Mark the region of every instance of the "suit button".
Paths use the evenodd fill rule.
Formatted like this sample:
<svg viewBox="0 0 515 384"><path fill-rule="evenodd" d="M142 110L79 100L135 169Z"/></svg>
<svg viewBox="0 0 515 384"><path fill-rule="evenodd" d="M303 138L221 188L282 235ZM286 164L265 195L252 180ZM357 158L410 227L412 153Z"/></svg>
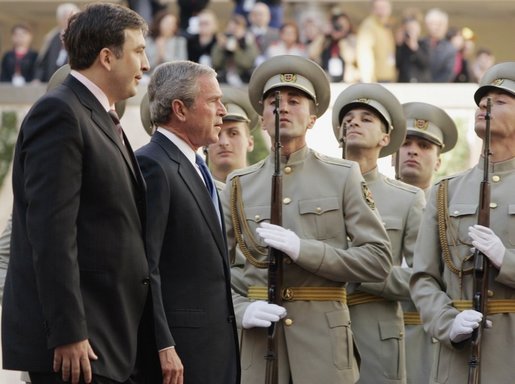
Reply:
<svg viewBox="0 0 515 384"><path fill-rule="evenodd" d="M292 168L290 166L286 166L284 169L284 173L286 174L290 174L292 172Z"/></svg>
<svg viewBox="0 0 515 384"><path fill-rule="evenodd" d="M496 175L494 175L493 174L492 179L494 182L499 182L501 180L500 176Z"/></svg>
<svg viewBox="0 0 515 384"><path fill-rule="evenodd" d="M284 320L284 324L287 326L291 326L293 324L293 320L289 318L287 318Z"/></svg>
<svg viewBox="0 0 515 384"><path fill-rule="evenodd" d="M144 285L148 285L150 284L150 280L149 278L145 278L142 280L142 284Z"/></svg>
<svg viewBox="0 0 515 384"><path fill-rule="evenodd" d="M290 204L292 200L290 199L292 198L287 197L283 199L283 203L286 205Z"/></svg>

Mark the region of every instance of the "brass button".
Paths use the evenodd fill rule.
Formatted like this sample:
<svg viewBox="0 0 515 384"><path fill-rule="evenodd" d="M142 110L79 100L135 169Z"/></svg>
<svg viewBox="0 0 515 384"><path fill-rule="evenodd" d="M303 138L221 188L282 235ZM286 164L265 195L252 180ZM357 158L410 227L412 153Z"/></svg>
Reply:
<svg viewBox="0 0 515 384"><path fill-rule="evenodd" d="M404 336L404 332L402 331L400 331L399 336L402 338Z"/></svg>
<svg viewBox="0 0 515 384"><path fill-rule="evenodd" d="M455 210L453 213L454 215L458 215L459 214L459 210Z"/></svg>
<svg viewBox="0 0 515 384"><path fill-rule="evenodd" d="M287 326L291 326L293 324L293 320L289 318L287 318L284 320L284 324Z"/></svg>
<svg viewBox="0 0 515 384"><path fill-rule="evenodd" d="M261 215L255 215L255 219L254 217L255 221L259 221L261 217L259 216Z"/></svg>
<svg viewBox="0 0 515 384"><path fill-rule="evenodd" d="M283 203L286 204L290 204L292 200L290 199L292 198L287 197L283 199Z"/></svg>
<svg viewBox="0 0 515 384"><path fill-rule="evenodd" d="M293 289L287 288L283 290L282 294L282 298L287 301L291 301L293 299L294 295Z"/></svg>
<svg viewBox="0 0 515 384"><path fill-rule="evenodd" d="M322 212L322 208L321 207L317 207L316 210L317 214L318 213Z"/></svg>
<svg viewBox="0 0 515 384"><path fill-rule="evenodd" d="M489 204L490 208L496 208L497 207L497 203L493 202L492 202Z"/></svg>
<svg viewBox="0 0 515 384"><path fill-rule="evenodd" d="M494 182L499 182L501 180L500 176L496 175L494 175L493 174L492 179Z"/></svg>
<svg viewBox="0 0 515 384"><path fill-rule="evenodd" d="M284 169L284 173L286 174L290 174L292 172L292 168L290 166L286 166Z"/></svg>
<svg viewBox="0 0 515 384"><path fill-rule="evenodd" d="M487 293L488 297L493 297L494 296L494 292L492 290L488 290Z"/></svg>

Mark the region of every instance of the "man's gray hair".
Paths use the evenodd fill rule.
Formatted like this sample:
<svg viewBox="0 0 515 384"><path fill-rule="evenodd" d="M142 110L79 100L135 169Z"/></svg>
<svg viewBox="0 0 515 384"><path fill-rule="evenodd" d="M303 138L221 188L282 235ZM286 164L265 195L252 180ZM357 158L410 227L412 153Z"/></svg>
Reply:
<svg viewBox="0 0 515 384"><path fill-rule="evenodd" d="M216 72L210 67L190 61L183 60L183 61L166 62L156 67L152 75L148 88L149 103L151 119L157 125L169 123L172 112L172 104L173 100L181 100L187 107L191 107L197 97L199 90L197 79L203 76L216 76Z"/></svg>

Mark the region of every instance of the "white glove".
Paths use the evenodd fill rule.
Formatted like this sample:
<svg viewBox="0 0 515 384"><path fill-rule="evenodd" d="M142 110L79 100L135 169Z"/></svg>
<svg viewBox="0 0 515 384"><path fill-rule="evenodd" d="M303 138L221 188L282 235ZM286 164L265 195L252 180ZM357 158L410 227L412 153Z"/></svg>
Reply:
<svg viewBox="0 0 515 384"><path fill-rule="evenodd" d="M480 312L473 310L464 310L457 315L453 322L449 337L454 343L458 343L470 337L474 329L479 326L483 316Z"/></svg>
<svg viewBox="0 0 515 384"><path fill-rule="evenodd" d="M277 322L282 318L286 316L286 310L285 308L275 304L271 304L265 301L255 301L250 304L246 309L243 316L242 323L243 328L247 329L255 327L269 327L272 322Z"/></svg>
<svg viewBox="0 0 515 384"><path fill-rule="evenodd" d="M298 259L300 251L300 239L295 233L280 226L263 222L256 230L260 237L261 236L266 244L278 250L283 252L287 255L294 261Z"/></svg>
<svg viewBox="0 0 515 384"><path fill-rule="evenodd" d="M473 241L472 240L472 245L478 250L488 257L491 262L496 268L500 268L502 264L506 249L499 238L490 228L479 225L475 225L469 228L469 235Z"/></svg>

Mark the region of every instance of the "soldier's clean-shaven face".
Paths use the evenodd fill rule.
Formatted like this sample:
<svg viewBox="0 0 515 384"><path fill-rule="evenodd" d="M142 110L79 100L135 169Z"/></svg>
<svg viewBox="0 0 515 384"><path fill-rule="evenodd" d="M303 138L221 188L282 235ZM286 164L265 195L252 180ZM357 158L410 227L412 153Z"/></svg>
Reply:
<svg viewBox="0 0 515 384"><path fill-rule="evenodd" d="M438 146L425 139L415 136L408 136L398 151L399 161L399 172L401 180L409 184L419 186L430 186L434 173L438 170L440 163L439 150Z"/></svg>

